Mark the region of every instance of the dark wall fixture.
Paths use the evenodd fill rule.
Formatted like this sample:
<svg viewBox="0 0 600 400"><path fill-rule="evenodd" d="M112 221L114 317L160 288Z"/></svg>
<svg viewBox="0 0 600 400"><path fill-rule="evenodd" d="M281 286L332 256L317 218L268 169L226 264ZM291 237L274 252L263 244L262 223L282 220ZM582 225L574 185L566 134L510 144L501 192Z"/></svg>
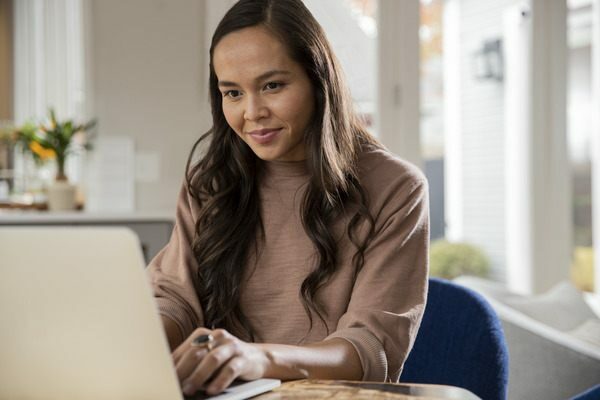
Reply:
<svg viewBox="0 0 600 400"><path fill-rule="evenodd" d="M492 80L502 82L504 77L504 71L503 48L501 39L493 39L483 41L479 48L472 55L472 68L474 77L479 80Z"/></svg>

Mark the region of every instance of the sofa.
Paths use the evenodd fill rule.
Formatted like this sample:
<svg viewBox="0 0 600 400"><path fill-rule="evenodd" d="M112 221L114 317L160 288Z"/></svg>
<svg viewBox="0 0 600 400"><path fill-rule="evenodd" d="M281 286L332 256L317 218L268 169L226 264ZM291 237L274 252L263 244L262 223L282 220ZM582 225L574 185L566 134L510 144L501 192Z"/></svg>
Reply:
<svg viewBox="0 0 600 400"><path fill-rule="evenodd" d="M509 371L508 400L563 400L568 399L600 383L600 317L586 300L584 294L580 292L569 282L562 282L544 294L533 296L523 296L509 291L502 284L476 277L465 276L454 279L456 283L477 291L487 299L498 315L502 323L509 351Z"/></svg>

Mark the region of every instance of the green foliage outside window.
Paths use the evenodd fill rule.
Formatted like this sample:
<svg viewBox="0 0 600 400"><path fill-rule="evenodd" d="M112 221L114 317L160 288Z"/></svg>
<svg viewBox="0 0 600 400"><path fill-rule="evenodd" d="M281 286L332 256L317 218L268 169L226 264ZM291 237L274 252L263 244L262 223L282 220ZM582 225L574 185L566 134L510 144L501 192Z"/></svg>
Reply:
<svg viewBox="0 0 600 400"><path fill-rule="evenodd" d="M573 261L571 268L571 279L574 285L583 291L594 292L594 252L592 247L588 247L580 246L582 247L575 247Z"/></svg>
<svg viewBox="0 0 600 400"><path fill-rule="evenodd" d="M454 243L443 240L437 240L432 243L430 250L430 275L433 276L448 279L452 279L462 275L473 275L482 277L486 277L489 272L489 260L482 250L473 245L466 243Z"/></svg>

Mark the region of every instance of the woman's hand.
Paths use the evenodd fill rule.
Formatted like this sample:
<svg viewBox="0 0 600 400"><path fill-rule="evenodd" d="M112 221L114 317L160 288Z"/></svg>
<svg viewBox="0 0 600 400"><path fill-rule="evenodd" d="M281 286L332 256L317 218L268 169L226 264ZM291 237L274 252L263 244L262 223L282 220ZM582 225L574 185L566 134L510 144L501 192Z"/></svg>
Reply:
<svg viewBox="0 0 600 400"><path fill-rule="evenodd" d="M237 378L244 380L255 380L263 377L268 367L269 359L264 351L258 346L241 340L222 329L211 330L203 328L198 328L172 353L176 370L184 394L191 395L205 385L205 391L209 394L216 394L221 392L231 384ZM212 348L193 346L192 342L199 335L212 335Z"/></svg>

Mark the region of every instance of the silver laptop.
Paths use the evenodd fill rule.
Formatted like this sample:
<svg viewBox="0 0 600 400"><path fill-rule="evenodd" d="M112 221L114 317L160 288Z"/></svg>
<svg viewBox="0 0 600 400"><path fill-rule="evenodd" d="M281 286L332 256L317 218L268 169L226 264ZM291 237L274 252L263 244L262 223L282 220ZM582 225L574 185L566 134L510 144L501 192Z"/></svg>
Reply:
<svg viewBox="0 0 600 400"><path fill-rule="evenodd" d="M124 228L48 228L10 227L0 229L0 399L133 399L158 400L183 399L171 358L167 342L146 276L139 241L133 232ZM281 383L277 380L260 380L241 384L214 398L219 399L244 399L272 389ZM208 398L199 393L198 398Z"/></svg>

